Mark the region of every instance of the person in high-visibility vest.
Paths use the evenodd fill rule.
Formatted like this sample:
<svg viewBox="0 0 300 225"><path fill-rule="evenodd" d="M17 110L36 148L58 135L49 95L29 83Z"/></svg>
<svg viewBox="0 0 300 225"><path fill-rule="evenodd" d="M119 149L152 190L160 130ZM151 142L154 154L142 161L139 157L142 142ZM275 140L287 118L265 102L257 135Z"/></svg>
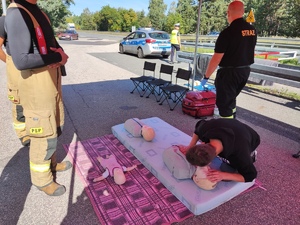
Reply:
<svg viewBox="0 0 300 225"><path fill-rule="evenodd" d="M171 44L171 48L170 63L173 64L174 62L174 58L175 52L180 51L181 45L180 33L179 31L180 27L180 23L176 23L174 26L174 28L171 33L170 40Z"/></svg>
<svg viewBox="0 0 300 225"><path fill-rule="evenodd" d="M14 64L21 74L21 78L19 82L19 94L24 110L26 128L26 132L30 137L29 161L30 166L31 182L40 190L51 196L58 196L63 194L67 191L65 187L55 182L53 173L64 171L71 168L72 164L68 161L57 163L56 156L57 138L61 134L64 123L64 112L62 98L62 89L61 84L62 68L68 60L68 56L63 50L56 40L49 20L45 13L41 11L37 4L37 0L16 0L8 6L5 22L8 42L6 48L8 56L11 56Z"/></svg>

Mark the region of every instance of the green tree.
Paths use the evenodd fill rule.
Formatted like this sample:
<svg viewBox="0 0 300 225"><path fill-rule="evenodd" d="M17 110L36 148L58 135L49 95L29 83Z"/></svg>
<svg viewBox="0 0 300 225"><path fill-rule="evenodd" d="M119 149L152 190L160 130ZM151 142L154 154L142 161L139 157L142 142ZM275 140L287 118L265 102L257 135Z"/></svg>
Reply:
<svg viewBox="0 0 300 225"><path fill-rule="evenodd" d="M198 3L198 1L192 0L178 0L178 2L176 12L181 15L182 21L181 25L180 30L182 33L195 33L196 29L197 21L197 7L196 3Z"/></svg>
<svg viewBox="0 0 300 225"><path fill-rule="evenodd" d="M88 8L85 8L81 14L80 16L81 22L80 20L80 25L81 29L86 30L95 30L97 29L96 24L94 21L93 12L92 14Z"/></svg>
<svg viewBox="0 0 300 225"><path fill-rule="evenodd" d="M74 4L74 0L62 0L64 1L56 0L50 0L52 1L46 0L41 0L37 2L39 3L38 4L43 11L47 14L51 21L53 26L55 27L59 27L64 25L65 24L65 20L64 22L66 16L70 15L68 8L71 4ZM6 7L8 7L10 2L9 0L6 0ZM3 8L2 3L0 8L1 12L3 12Z"/></svg>
<svg viewBox="0 0 300 225"><path fill-rule="evenodd" d="M74 2L74 0L64 0L63 2L68 6L72 4L76 4ZM47 0L44 0L45 1ZM43 0L42 0L42 1L43 1Z"/></svg>
<svg viewBox="0 0 300 225"><path fill-rule="evenodd" d="M174 2L172 2L169 9L164 30L170 33L171 33L172 29L173 30L175 22L176 23L181 23L182 25L182 18L180 14L176 12L176 3ZM180 32L183 33L182 29L180 29Z"/></svg>
<svg viewBox="0 0 300 225"><path fill-rule="evenodd" d="M163 3L165 2L162 0L150 0L148 10L149 8L149 11L148 16L151 22L153 28L160 30L162 30L166 19L165 12L167 8L167 5Z"/></svg>
<svg viewBox="0 0 300 225"><path fill-rule="evenodd" d="M118 9L112 8L108 5L103 7L101 7L103 8L99 11L95 13L94 17L94 21L96 22L98 29L98 30L103 31L114 31L115 29L114 23L118 20L119 16L120 16L117 10Z"/></svg>
<svg viewBox="0 0 300 225"><path fill-rule="evenodd" d="M137 12L138 20L138 27L149 27L151 23L149 17L148 18L145 14L145 12L143 9L141 12Z"/></svg>
<svg viewBox="0 0 300 225"><path fill-rule="evenodd" d="M39 7L45 12L51 21L53 27L61 27L65 25L67 23L65 22L66 16L72 15L71 14L66 5L60 0L52 0L50 1L42 0L38 2Z"/></svg>
<svg viewBox="0 0 300 225"><path fill-rule="evenodd" d="M269 1L264 0L262 1L261 1L256 4L255 17L256 19L255 26L258 32L259 37L260 36L267 36L276 35L277 33L279 23L278 19L280 17L278 13L283 1L279 0L273 0L271 5Z"/></svg>
<svg viewBox="0 0 300 225"><path fill-rule="evenodd" d="M120 18L118 22L122 25L119 29L119 27L115 30L120 30L128 32L130 32L132 28L132 26L138 26L138 16L136 12L132 9L127 10L125 9L119 9L118 11L120 15Z"/></svg>
<svg viewBox="0 0 300 225"><path fill-rule="evenodd" d="M280 26L278 30L278 35L283 35L289 37L295 37L300 36L300 25L299 27L300 21L300 13L299 15L300 9L300 0L288 0L286 3L286 7L281 9L283 10L282 14L283 14L280 20Z"/></svg>
<svg viewBox="0 0 300 225"><path fill-rule="evenodd" d="M200 34L204 34L204 35L212 31L220 31L222 30L228 25L227 20L227 16L226 14L228 5L230 1L231 0L218 0L216 1L203 1L201 14L200 29Z"/></svg>

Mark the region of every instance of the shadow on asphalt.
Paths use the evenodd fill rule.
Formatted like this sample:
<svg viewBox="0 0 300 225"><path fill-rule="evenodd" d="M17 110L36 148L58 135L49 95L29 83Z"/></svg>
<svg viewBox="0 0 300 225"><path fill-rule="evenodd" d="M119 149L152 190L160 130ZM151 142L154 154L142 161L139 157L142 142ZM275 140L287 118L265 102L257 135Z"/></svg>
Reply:
<svg viewBox="0 0 300 225"><path fill-rule="evenodd" d="M253 96L257 98L263 99L265 101L271 102L277 104L285 106L289 108L294 109L300 111L300 101L292 100L289 99L284 97L279 97L275 95L269 94L268 92L268 95L276 96L276 97L288 100L290 101L284 104L278 101L273 101L269 98L265 98L257 96L255 93L260 92L256 90L248 87L246 87L243 89L243 93Z"/></svg>
<svg viewBox="0 0 300 225"><path fill-rule="evenodd" d="M19 149L16 153L9 161L6 165L1 174L0 181L0 200L1 204L0 208L1 216L1 224L18 224L19 218L23 211L26 199L32 185L30 180L29 161L29 151L27 147L22 147L24 148Z"/></svg>
<svg viewBox="0 0 300 225"><path fill-rule="evenodd" d="M136 117L141 119L155 116L160 118L186 133L191 135L197 120L182 113L180 105L176 107L175 111L170 111L166 104L159 106L154 97L147 99L140 97L137 92L130 94L134 84L129 80L114 80L100 82L65 85L63 86L63 90L66 118L64 131L59 141L58 161L65 158L66 154L61 144L69 144L73 139L75 133L78 137L78 141L100 136L111 133L111 126L122 123L127 119ZM5 216L0 219L5 224L17 224L19 218L22 213L26 199L31 187L28 159L28 148L22 148L12 157L3 170L0 180L0 193L7 193L1 195L1 211ZM251 125L257 126L297 142L299 141L299 128L295 127L250 111L242 108L237 108L237 116ZM68 213L63 223L67 221L71 221L75 222L74 214L84 222L87 216L87 212L83 212L80 206L89 204L88 199L84 193L77 197L77 201L72 204L72 188L74 185L75 169L73 168ZM295 105L290 107L295 109ZM22 183L18 182L22 179Z"/></svg>

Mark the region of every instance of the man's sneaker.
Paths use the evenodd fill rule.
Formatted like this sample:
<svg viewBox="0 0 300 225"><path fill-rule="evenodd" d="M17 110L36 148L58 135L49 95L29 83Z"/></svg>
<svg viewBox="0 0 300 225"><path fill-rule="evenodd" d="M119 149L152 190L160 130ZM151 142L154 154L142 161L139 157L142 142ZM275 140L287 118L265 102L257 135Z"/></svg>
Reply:
<svg viewBox="0 0 300 225"><path fill-rule="evenodd" d="M252 152L251 155L250 155L254 163L255 161L256 163L257 157L257 151L256 150Z"/></svg>

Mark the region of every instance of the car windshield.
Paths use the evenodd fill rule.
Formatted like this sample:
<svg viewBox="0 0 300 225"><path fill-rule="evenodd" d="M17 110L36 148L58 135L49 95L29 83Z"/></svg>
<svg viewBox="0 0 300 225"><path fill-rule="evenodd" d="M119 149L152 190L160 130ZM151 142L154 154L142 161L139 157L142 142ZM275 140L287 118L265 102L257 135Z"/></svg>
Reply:
<svg viewBox="0 0 300 225"><path fill-rule="evenodd" d="M154 39L170 39L169 34L164 32L151 32L153 33L149 33L149 36Z"/></svg>

